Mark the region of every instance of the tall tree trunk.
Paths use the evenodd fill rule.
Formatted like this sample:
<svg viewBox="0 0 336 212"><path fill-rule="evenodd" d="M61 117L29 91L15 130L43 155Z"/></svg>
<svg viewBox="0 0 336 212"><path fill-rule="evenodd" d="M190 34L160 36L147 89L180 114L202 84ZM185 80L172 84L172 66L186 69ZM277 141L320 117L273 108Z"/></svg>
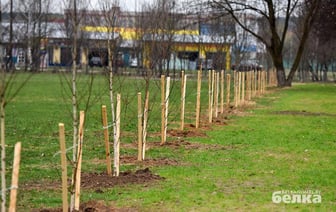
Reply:
<svg viewBox="0 0 336 212"><path fill-rule="evenodd" d="M73 5L72 3L73 9L73 15L72 20L73 32L72 55L72 98L73 128L73 158L74 166L73 170L74 170L72 183L71 190L70 207L70 211L74 210L75 199L75 195L74 190L76 179L75 175L75 171L77 166L77 147L76 149L78 138L78 111L77 90L77 68L76 64L77 54L77 35L78 31L77 14L76 0L73 0Z"/></svg>
<svg viewBox="0 0 336 212"><path fill-rule="evenodd" d="M1 76L0 81L0 122L1 152L1 211L6 211L6 166L5 135L5 84L6 82L5 77L6 73L4 69L0 66L0 72ZM2 34L2 6L0 3L0 34ZM2 52L0 52L0 56L2 60Z"/></svg>
<svg viewBox="0 0 336 212"><path fill-rule="evenodd" d="M5 140L5 114L4 101L5 101L4 97L4 93L1 93L1 99L0 112L0 116L1 140L1 201L2 199L1 206L1 211L6 211L6 167ZM1 89L5 88L3 87L5 86L1 86ZM4 90L1 90L0 92L4 92Z"/></svg>
<svg viewBox="0 0 336 212"><path fill-rule="evenodd" d="M0 81L0 125L1 153L1 211L6 211L6 176L5 178L6 170L6 166L5 159L6 161L5 148L5 113L4 109L5 97L5 70L0 67L0 72L1 76ZM0 34L2 34L2 6L0 2ZM3 58L2 52L0 51L0 58ZM0 50L2 50L2 48L0 48Z"/></svg>
<svg viewBox="0 0 336 212"><path fill-rule="evenodd" d="M277 67L276 65L277 76L278 86L279 87L291 86L291 84L287 84L285 70L283 66L282 67L280 66Z"/></svg>
<svg viewBox="0 0 336 212"><path fill-rule="evenodd" d="M108 43L108 59L109 77L109 87L110 101L111 109L112 123L113 133L113 137L114 145L117 141L118 143L117 138L116 123L115 112L114 102L113 83L113 46L111 45L111 41L109 38ZM116 166L117 166L116 162L116 158L114 158L114 160L113 175L116 176ZM114 154L114 157L116 157L116 154ZM113 35L113 32L112 33Z"/></svg>
<svg viewBox="0 0 336 212"><path fill-rule="evenodd" d="M286 75L284 66L283 62L283 58L281 52L276 48L272 48L274 49L270 49L270 51L274 65L276 69L277 75L278 87L292 86L290 85L292 84L287 84L286 81Z"/></svg>
<svg viewBox="0 0 336 212"><path fill-rule="evenodd" d="M9 56L9 61L6 61L6 62L8 66L7 68L10 70L13 68L13 61L12 57L13 57L12 53L13 43L13 23L14 19L13 8L13 0L10 0L10 30L9 35L10 33L9 38L9 49L7 49L8 51L7 55Z"/></svg>

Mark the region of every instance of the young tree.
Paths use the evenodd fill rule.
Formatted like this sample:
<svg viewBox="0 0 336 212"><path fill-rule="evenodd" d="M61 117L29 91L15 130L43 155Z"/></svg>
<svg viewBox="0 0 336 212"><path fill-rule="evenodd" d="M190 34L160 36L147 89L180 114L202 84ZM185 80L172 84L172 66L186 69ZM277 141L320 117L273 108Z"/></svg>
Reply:
<svg viewBox="0 0 336 212"><path fill-rule="evenodd" d="M3 58L2 51L0 53L1 62L0 63L0 129L1 151L1 211L6 211L6 199L7 195L6 174L6 149L5 132L6 134L5 125L5 111L6 107L14 98L24 86L28 81L32 75L30 75L22 80L18 80L18 77L20 77L20 73L13 70L13 65L6 66L2 63ZM9 34L9 46L7 50L9 53L9 58L11 61L11 54L13 38L13 3L14 2L10 1L10 29L7 31L3 29L2 22L2 18L3 6L0 0L0 44L5 43L4 36ZM3 50L1 45L1 50Z"/></svg>
<svg viewBox="0 0 336 212"><path fill-rule="evenodd" d="M119 138L118 140L116 121L117 123L115 112L114 96L113 85L113 62L117 56L116 52L118 40L119 40L115 32L115 27L116 28L118 24L118 19L119 13L120 8L117 0L111 2L107 0L102 2L101 7L102 7L103 15L104 20L102 25L107 29L107 39L108 59L109 81L109 89L110 99L111 111L113 130L114 152L114 171L113 169L114 176L119 176L119 168L117 163L119 160L119 153L117 149Z"/></svg>
<svg viewBox="0 0 336 212"><path fill-rule="evenodd" d="M78 78L77 76L78 72L77 59L79 56L79 43L81 22L83 17L81 16L85 16L85 9L88 5L85 0L69 0L68 2L64 2L67 4L68 10L66 10L67 21L66 25L68 35L71 42L71 70L72 76L70 85L71 89L72 105L73 144L73 154L72 161L74 165L73 170L73 175L71 187L70 212L75 210L75 189L74 185L76 184L76 171L78 167L77 147L79 140L79 117L78 113L79 109L79 99L77 85Z"/></svg>
<svg viewBox="0 0 336 212"><path fill-rule="evenodd" d="M294 75L299 65L301 58L309 32L315 19L315 16L318 10L321 0L307 0L303 1L297 0L286 0L288 1L270 0L247 1L239 0L209 0L209 4L211 8L216 9L224 14L227 13L232 16L238 25L254 36L265 45L272 58L275 67L277 71L278 87L291 86ZM294 57L294 61L290 69L288 76L286 76L283 58L283 51L288 29L290 18L302 7L304 7L305 11L302 34L300 35L300 39L297 51ZM259 33L259 29L255 28L250 28L246 25L244 23L240 17L242 13L252 14L258 17L265 24L264 28L269 36L264 36ZM283 20L283 24L280 24L280 20Z"/></svg>

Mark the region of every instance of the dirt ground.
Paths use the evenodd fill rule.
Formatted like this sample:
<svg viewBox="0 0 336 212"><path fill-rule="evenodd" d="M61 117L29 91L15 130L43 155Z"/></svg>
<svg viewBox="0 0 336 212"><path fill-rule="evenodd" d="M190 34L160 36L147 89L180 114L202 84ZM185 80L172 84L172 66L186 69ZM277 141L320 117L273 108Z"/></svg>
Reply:
<svg viewBox="0 0 336 212"><path fill-rule="evenodd" d="M135 212L139 211L137 209L127 208L118 208L113 206L109 206L107 205L102 201L88 201L90 202L83 203L81 204L80 209L79 211L82 212ZM62 208L59 208L55 209L46 209L34 210L31 212L62 212Z"/></svg>
<svg viewBox="0 0 336 212"><path fill-rule="evenodd" d="M113 187L117 185L136 184L141 184L145 186L156 181L160 180L164 180L164 178L152 173L148 167L144 169L140 169L134 172L129 171L120 173L119 177L110 176L105 173L82 173L81 178L81 189L93 189L97 193L104 193L104 188L109 188ZM111 205L107 205L102 201L89 201L91 202L82 203L80 207L80 212L101 212L120 211L125 212L138 210L130 208L125 208L119 209ZM62 211L62 208L57 208L55 209L39 209L31 210L34 212L57 212ZM25 186L33 186L29 189L41 189L45 188L45 184L41 181L40 184L36 182L34 186L26 184ZM56 183L53 185L49 183L49 188L55 185L54 189L59 186L60 183Z"/></svg>

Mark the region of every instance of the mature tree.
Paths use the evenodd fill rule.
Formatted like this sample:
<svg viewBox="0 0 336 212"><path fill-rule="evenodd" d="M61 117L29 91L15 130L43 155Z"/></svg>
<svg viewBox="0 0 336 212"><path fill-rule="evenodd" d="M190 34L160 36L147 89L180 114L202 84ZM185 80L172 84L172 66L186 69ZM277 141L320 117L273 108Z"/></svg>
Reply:
<svg viewBox="0 0 336 212"><path fill-rule="evenodd" d="M26 65L34 70L38 70L40 67L41 59L43 59L42 55L46 55L45 48L45 43L43 42L47 36L47 24L48 14L50 6L50 0L42 2L41 0L37 1L29 0L19 0L18 9L19 14L20 18L24 23L24 28L22 31L16 30L15 33L19 36L21 40L25 41L27 50L26 53Z"/></svg>
<svg viewBox="0 0 336 212"><path fill-rule="evenodd" d="M2 51L0 51L0 60L1 58L0 67L0 129L1 151L1 207L0 211L6 211L7 190L6 177L6 148L8 145L6 144L5 137L6 130L5 129L5 111L6 107L15 97L28 81L32 75L29 75L22 80L22 76L18 72L13 70L13 66L10 64L9 66L5 67L2 62L11 63L7 59L6 61L2 61L3 59ZM4 43L9 42L9 47L7 48L7 52L10 60L12 60L11 55L12 50L13 34L13 24L14 20L13 9L13 1L9 1L10 13L10 25L9 29L5 29L2 24L3 10L6 5L2 5L0 0L0 44L4 44ZM0 45L0 50L4 50L3 49L2 45ZM9 37L9 39L5 40L6 37ZM20 75L20 79L18 79Z"/></svg>
<svg viewBox="0 0 336 212"><path fill-rule="evenodd" d="M310 71L312 75L312 80L315 81L321 80L326 81L327 79L327 72L332 68L336 58L336 29L335 25L336 13L335 14L336 6L336 1L332 0L322 0L320 9L318 13L310 36L305 54L304 63Z"/></svg>
<svg viewBox="0 0 336 212"><path fill-rule="evenodd" d="M144 5L142 13L145 15L141 17L140 24L141 22L140 28L143 34L142 41L146 43L149 48L145 50L145 60L150 63L149 67L154 70L158 69L160 75L166 71L165 75L169 75L169 69L170 57L173 51L173 45L177 29L176 25L178 18L175 12L176 8L176 4L174 0L170 0L166 1L160 0L152 4Z"/></svg>
<svg viewBox="0 0 336 212"><path fill-rule="evenodd" d="M277 71L278 87L291 86L294 75L299 65L306 41L315 18L321 0L289 0L285 1L271 0L245 1L246 0L209 0L209 5L219 11L222 11L223 14L227 13L231 15L239 26L254 36L265 45L272 58L275 67ZM288 30L290 18L295 15L301 7L304 7L303 29L300 37L297 51L294 57L294 61L290 69L288 76L286 76L284 65L283 54L284 46ZM241 18L242 14L252 14L258 17L265 25L263 26L266 31L268 36L264 36L259 33L259 29L255 28L249 28L249 26L245 25Z"/></svg>

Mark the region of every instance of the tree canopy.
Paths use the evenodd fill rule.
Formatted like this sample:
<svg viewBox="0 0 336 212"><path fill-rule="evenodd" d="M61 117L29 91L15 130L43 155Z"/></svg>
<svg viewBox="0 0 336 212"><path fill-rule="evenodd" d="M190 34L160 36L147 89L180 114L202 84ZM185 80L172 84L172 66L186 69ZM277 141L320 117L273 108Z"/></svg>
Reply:
<svg viewBox="0 0 336 212"><path fill-rule="evenodd" d="M284 1L276 0L258 0L254 1L234 0L209 0L208 2L212 10L215 10L217 14L230 15L235 20L238 25L255 37L264 44L269 54L271 55L273 63L277 71L278 87L291 86L292 81L299 64L309 33L318 11L321 0L306 0L302 1L298 0L288 0ZM283 51L287 34L289 28L290 20L294 16L302 16L303 23L301 32L299 36L299 44L294 57L294 61L287 76L285 71L283 57ZM247 15L250 15L257 18L254 20L259 22L258 27L250 28L251 25L246 22L242 21L242 17Z"/></svg>

